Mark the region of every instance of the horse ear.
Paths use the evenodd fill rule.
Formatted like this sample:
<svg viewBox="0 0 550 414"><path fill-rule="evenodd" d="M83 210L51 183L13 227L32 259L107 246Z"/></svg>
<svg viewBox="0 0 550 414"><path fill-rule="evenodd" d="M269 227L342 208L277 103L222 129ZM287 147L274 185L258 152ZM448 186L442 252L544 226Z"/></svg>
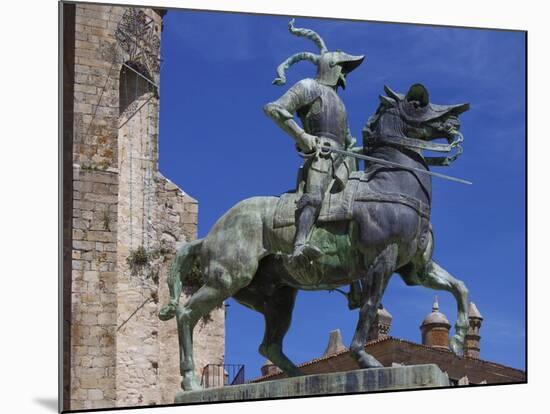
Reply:
<svg viewBox="0 0 550 414"><path fill-rule="evenodd" d="M423 84L417 83L412 85L406 95L405 99L408 101L412 101L414 100L420 102L420 106L427 106L429 103L429 94L427 89Z"/></svg>
<svg viewBox="0 0 550 414"><path fill-rule="evenodd" d="M389 97L383 95L379 95L380 102L386 106L395 107L397 103L395 100Z"/></svg>
<svg viewBox="0 0 550 414"><path fill-rule="evenodd" d="M404 95L398 93L392 90L389 86L385 85L384 86L384 90L388 96L396 101L399 101L404 99Z"/></svg>

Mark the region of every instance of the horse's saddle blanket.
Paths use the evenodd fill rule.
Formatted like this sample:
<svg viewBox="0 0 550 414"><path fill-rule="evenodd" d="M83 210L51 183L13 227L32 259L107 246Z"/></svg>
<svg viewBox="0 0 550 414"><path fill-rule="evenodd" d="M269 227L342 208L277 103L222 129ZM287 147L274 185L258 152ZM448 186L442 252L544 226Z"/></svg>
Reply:
<svg viewBox="0 0 550 414"><path fill-rule="evenodd" d="M337 193L327 193L323 201L317 222L330 222L352 220L353 210L355 202L389 202L407 205L417 211L421 216L429 217L430 213L430 207L416 198L401 194L376 191L371 189L368 182L371 175L363 171L358 171L350 174L347 184L343 190ZM296 205L303 193L292 192L288 192L280 195L276 208L273 224L273 228L277 228L294 225L295 221Z"/></svg>

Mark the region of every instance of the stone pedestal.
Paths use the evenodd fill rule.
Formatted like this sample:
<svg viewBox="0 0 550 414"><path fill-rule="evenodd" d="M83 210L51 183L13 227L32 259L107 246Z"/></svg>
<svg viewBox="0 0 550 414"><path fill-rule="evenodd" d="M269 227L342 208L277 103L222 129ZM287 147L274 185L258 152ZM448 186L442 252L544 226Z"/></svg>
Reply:
<svg viewBox="0 0 550 414"><path fill-rule="evenodd" d="M410 366L388 367L365 369L337 373L319 374L255 383L221 387L195 391L180 392L176 395L175 403L188 403L266 399L338 394L425 388L444 387L450 385L448 376L440 370L438 366L433 364Z"/></svg>

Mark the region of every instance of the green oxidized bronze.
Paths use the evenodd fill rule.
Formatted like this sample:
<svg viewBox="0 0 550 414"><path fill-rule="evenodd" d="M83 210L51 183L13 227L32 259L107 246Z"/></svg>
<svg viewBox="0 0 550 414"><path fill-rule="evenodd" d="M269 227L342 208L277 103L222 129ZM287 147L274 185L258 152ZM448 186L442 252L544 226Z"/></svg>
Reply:
<svg viewBox="0 0 550 414"><path fill-rule="evenodd" d="M294 55L280 65L275 83L284 85L286 69L295 62L306 59L318 65L316 79L305 79L292 86L283 96L264 108L267 115L296 141L298 149L305 159L296 190L277 197L254 197L241 201L222 216L204 238L186 244L178 251L169 276L170 302L161 309L159 316L164 321L176 316L179 337L182 386L184 390L200 389L200 385L195 373L192 332L199 319L230 297L265 316L265 334L258 351L291 377L302 373L283 351L283 339L290 326L297 290L333 290L349 284L348 307L359 308L359 318L350 349L360 368L380 367L380 363L365 351L366 338L390 278L395 272L409 285L418 285L451 292L457 301L458 316L450 346L452 351L461 356L468 327L468 292L463 282L453 277L432 259L434 240L430 222L431 200L431 177L428 165L450 165L461 151L458 116L468 109L468 105L435 105L430 103L428 91L423 85L414 84L404 96L386 87L386 96L380 97L379 107L363 129L363 146L355 147L348 127L345 107L335 91L345 85L347 74L362 62L363 57L328 51L321 37L311 30L295 28L292 20L289 25L291 33L312 39L320 49L320 55L305 52ZM205 281L183 306L178 302L187 278L199 268ZM431 162L421 153L425 148L445 152L457 149L457 154ZM363 171L358 171L355 156L361 154L369 159ZM431 140L445 138L449 144L437 144ZM301 127L294 119L295 113L301 122Z"/></svg>

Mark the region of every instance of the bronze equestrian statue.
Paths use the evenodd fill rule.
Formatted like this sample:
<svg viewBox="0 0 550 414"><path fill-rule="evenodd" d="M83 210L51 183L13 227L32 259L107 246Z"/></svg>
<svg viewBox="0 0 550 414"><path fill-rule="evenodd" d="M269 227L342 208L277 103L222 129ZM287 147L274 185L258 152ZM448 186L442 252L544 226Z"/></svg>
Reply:
<svg viewBox="0 0 550 414"><path fill-rule="evenodd" d="M164 320L176 317L179 337L181 382L183 390L200 389L193 358L193 330L198 320L230 297L265 316L265 334L258 351L291 377L302 373L283 353L283 339L290 325L297 290L333 290L349 284L350 307L359 307L359 318L350 349L360 368L378 367L382 365L365 351L366 338L389 280L395 272L409 285L418 285L451 292L457 301L457 319L450 347L457 355L462 355L468 324L468 292L463 282L455 278L433 260L434 239L430 219L432 191L429 165L449 165L461 153L458 115L469 109L469 104L435 105L430 102L427 89L419 84L414 84L406 94L399 94L386 87L377 110L363 129L364 146L352 148L344 108L335 92L337 85L343 86L346 74L363 59L338 52L328 52L319 36L312 31L294 28L291 21L290 31L314 39L320 45L321 55L306 55L318 65L317 79L299 82L265 111L296 140L299 149L308 156L301 185L294 191L279 196L254 197L239 202L222 216L204 238L187 243L177 253L168 280L172 300L160 310L159 317ZM189 272L199 267L205 282L182 306L178 302ZM354 171L353 154L370 159L363 171ZM454 149L456 154L442 157L424 157L422 150L449 152ZM326 85L322 66L326 57L334 85ZM294 110L302 118L303 130L291 119ZM283 62L283 68L302 58L303 54ZM447 144L431 142L438 138L447 139ZM284 81L284 71L279 70L279 83ZM335 151L343 151L346 157L334 156ZM311 91L313 99L308 101L307 96Z"/></svg>

